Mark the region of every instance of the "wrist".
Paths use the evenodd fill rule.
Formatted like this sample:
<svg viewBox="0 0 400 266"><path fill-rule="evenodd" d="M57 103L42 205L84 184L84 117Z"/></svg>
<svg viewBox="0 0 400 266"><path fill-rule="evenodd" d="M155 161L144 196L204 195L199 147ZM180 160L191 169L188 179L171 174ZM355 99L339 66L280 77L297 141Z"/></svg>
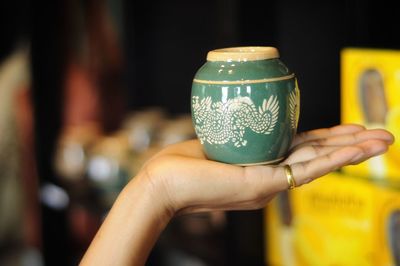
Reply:
<svg viewBox="0 0 400 266"><path fill-rule="evenodd" d="M168 224L170 220L174 217L176 211L171 201L170 193L167 183L164 179L167 174L161 163L156 165L153 164L145 165L133 179L128 186L134 187L137 192L142 194L144 199L149 202L155 215L158 217L158 221L162 224Z"/></svg>
<svg viewBox="0 0 400 266"><path fill-rule="evenodd" d="M169 207L167 194L163 185L153 177L149 175L146 171L142 171L132 179L124 189L123 193L129 195L137 195L134 200L139 200L142 206L147 206L148 212L151 216L155 223L157 223L160 228L163 228L167 225L174 215L174 211ZM137 205L138 202L132 202L133 206Z"/></svg>
<svg viewBox="0 0 400 266"><path fill-rule="evenodd" d="M158 238L172 217L172 215L165 207L162 195L159 191L158 186L153 186L147 177L140 174L130 181L123 190L118 197L81 262L81 265L144 265L148 255Z"/></svg>

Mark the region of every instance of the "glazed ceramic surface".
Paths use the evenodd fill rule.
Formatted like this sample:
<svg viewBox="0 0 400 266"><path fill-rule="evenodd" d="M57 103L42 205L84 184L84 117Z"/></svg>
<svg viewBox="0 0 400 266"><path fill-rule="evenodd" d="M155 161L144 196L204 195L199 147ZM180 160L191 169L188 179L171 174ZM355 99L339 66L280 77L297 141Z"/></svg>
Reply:
<svg viewBox="0 0 400 266"><path fill-rule="evenodd" d="M206 155L210 159L227 163L243 165L276 163L284 158L296 133L299 114L299 92L295 76L283 63L279 58L278 51L272 47L238 47L214 50L208 53L207 61L198 71L193 80L191 101L192 117L197 136L203 145Z"/></svg>

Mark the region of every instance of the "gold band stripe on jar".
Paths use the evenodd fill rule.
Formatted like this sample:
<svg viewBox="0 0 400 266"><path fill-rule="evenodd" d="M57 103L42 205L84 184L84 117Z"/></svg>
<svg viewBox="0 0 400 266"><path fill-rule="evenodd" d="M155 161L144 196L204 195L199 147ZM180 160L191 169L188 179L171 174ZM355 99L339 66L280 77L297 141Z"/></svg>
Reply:
<svg viewBox="0 0 400 266"><path fill-rule="evenodd" d="M280 81L284 80L288 80L294 78L295 76L294 74L290 74L290 75L279 77L274 78L270 78L251 80L245 80L225 81L220 81L206 80L194 79L193 82L205 84L222 84L226 85L231 84L247 84L264 83Z"/></svg>

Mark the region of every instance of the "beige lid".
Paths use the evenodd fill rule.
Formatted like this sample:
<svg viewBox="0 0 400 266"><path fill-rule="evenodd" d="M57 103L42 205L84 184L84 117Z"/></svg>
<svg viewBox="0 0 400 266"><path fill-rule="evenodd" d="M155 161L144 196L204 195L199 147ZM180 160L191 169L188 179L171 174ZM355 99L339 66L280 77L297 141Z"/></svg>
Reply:
<svg viewBox="0 0 400 266"><path fill-rule="evenodd" d="M268 59L279 58L279 54L278 50L274 47L262 46L250 46L246 47L235 47L218 49L210 51L207 55L207 61L248 61L263 60Z"/></svg>

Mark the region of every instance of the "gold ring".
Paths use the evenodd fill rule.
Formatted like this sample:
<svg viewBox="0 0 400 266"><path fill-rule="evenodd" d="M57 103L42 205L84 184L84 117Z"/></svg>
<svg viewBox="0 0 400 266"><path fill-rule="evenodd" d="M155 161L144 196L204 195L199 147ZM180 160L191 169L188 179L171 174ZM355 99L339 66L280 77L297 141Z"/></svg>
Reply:
<svg viewBox="0 0 400 266"><path fill-rule="evenodd" d="M285 165L284 168L287 179L288 185L289 185L288 189L294 189L296 187L296 183L294 178L293 175L291 167L289 165Z"/></svg>

